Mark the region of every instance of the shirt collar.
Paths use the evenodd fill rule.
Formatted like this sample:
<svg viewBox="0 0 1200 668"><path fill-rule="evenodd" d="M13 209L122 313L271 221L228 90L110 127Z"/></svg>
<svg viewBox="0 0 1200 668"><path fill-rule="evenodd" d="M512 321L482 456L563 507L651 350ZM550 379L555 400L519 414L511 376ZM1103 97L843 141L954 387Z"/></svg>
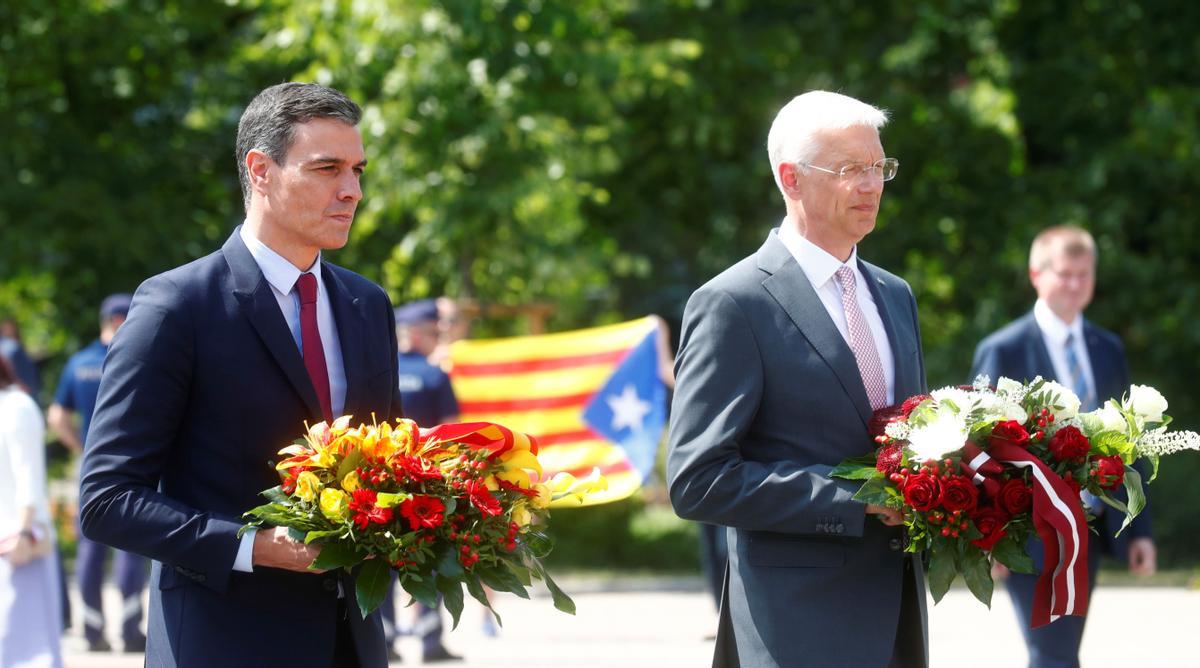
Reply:
<svg viewBox="0 0 1200 668"><path fill-rule="evenodd" d="M292 291L299 277L303 272L295 267L292 263L267 246L249 232L244 224L240 230L240 236L268 282L279 292L286 295ZM307 271L315 275L318 283L318 294L323 291L323 282L321 274L321 257L319 253L317 258Z"/></svg>
<svg viewBox="0 0 1200 668"><path fill-rule="evenodd" d="M1083 315L1075 318L1074 322L1069 325L1061 320L1043 299L1038 299L1035 304L1033 312L1037 325L1049 340L1059 346L1064 345L1069 335L1073 335L1075 341L1082 341L1083 327Z"/></svg>
<svg viewBox="0 0 1200 668"><path fill-rule="evenodd" d="M795 259L815 289L820 289L828 283L842 266L847 266L857 274L857 246L853 247L851 254L846 263L842 262L798 233L786 218L779 228L779 238Z"/></svg>

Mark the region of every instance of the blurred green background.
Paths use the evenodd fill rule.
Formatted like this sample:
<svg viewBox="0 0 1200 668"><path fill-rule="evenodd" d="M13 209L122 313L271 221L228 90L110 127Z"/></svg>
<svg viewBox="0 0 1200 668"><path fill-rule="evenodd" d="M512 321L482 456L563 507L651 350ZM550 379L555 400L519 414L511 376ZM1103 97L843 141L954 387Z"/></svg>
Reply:
<svg viewBox="0 0 1200 668"><path fill-rule="evenodd" d="M864 256L908 279L918 296L931 386L965 381L974 345L984 334L1029 309L1034 298L1024 273L1028 244L1039 228L1071 222L1092 230L1100 246L1099 290L1088 317L1125 338L1135 380L1162 389L1181 428L1200 428L1200 406L1193 391L1200 349L1197 204L1200 199L1200 4L1177 1L1047 3L973 0L908 2L716 0L339 0L307 1L6 0L0 10L0 313L19 320L27 348L41 361L47 396L67 355L95 337L97 304L106 293L132 290L146 277L215 250L243 216L232 149L242 107L264 86L286 80L311 80L341 88L364 106L363 133L370 164L352 242L331 258L385 285L395 301L444 294L508 306L547 301L556 307L549 325L560 330L657 312L676 327L690 291L755 248L784 214L766 161L765 135L776 110L791 97L812 87L842 91L892 111L883 146L901 161L900 176L888 186L877 230L861 245ZM663 517L661 505L638 500L606 509L570 511L561 558L590 566L695 567L694 530ZM1200 504L1200 457L1189 453L1170 459L1152 489L1163 564L1194 567L1200 560L1200 534L1192 508ZM520 333L527 322L487 320L476 334ZM599 533L608 544L649 545L598 556L585 547ZM661 546L674 546L675 559L660 559Z"/></svg>

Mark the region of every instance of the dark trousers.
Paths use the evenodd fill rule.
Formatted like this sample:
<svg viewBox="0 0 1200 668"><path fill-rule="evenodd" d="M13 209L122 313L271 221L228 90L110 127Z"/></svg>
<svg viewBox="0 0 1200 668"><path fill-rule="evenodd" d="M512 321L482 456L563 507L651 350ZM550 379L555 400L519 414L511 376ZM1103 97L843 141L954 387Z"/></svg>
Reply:
<svg viewBox="0 0 1200 668"><path fill-rule="evenodd" d="M700 535L700 550L701 564L709 591L713 597L715 607L720 608L723 580L728 560L727 535L727 527L703 523L699 523Z"/></svg>
<svg viewBox="0 0 1200 668"><path fill-rule="evenodd" d="M897 633L889 668L923 668L929 664L925 653L924 633L922 627L919 596L924 596L924 590L918 593L916 585L916 577L913 567L912 557L904 559L904 570L900 616L897 628Z"/></svg>
<svg viewBox="0 0 1200 668"><path fill-rule="evenodd" d="M136 642L143 636L140 629L143 619L142 592L146 585L148 560L141 556L118 550L89 540L79 535L75 567L83 606L84 636L89 643L98 641L103 637L105 625L102 602L102 589L109 552L115 552L114 565L114 578L122 597L121 634L125 642Z"/></svg>
<svg viewBox="0 0 1200 668"><path fill-rule="evenodd" d="M345 598L340 598L338 604L338 615L332 668L355 668L361 665L358 656L348 618L348 611Z"/></svg>
<svg viewBox="0 0 1200 668"><path fill-rule="evenodd" d="M423 651L427 653L442 647L443 626L441 617L440 608L430 608L420 603L416 603L417 617L412 632L421 639ZM385 641L391 646L398 636L398 628L394 595L396 588L396 576L394 572L392 584L381 607L385 637ZM441 599L439 595L439 604Z"/></svg>
<svg viewBox="0 0 1200 668"><path fill-rule="evenodd" d="M1078 654L1086 621L1086 617L1066 616L1037 629L1030 629L1033 605L1033 598L1037 575L1011 573L1006 584L1013 603L1029 655L1029 668L1079 668ZM1102 547L1097 536L1089 531L1088 580L1089 602L1094 588ZM1031 540L1026 547L1040 573L1044 560L1044 550L1040 540Z"/></svg>

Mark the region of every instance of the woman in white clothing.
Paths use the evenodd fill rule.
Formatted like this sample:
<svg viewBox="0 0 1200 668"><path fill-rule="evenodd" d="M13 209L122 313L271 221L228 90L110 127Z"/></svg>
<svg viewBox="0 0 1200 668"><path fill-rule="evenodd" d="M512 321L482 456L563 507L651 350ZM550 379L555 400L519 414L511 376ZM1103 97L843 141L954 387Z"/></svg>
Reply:
<svg viewBox="0 0 1200 668"><path fill-rule="evenodd" d="M9 362L0 356L0 666L18 668L59 668L62 664L60 646L61 619L58 577L53 555L53 541L46 487L43 417L37 403L20 387Z"/></svg>

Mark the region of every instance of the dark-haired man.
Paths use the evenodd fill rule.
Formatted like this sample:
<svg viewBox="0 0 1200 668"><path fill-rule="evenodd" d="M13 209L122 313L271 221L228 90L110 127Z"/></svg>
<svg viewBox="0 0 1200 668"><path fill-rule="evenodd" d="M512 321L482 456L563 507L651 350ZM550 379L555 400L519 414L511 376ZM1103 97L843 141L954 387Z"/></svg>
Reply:
<svg viewBox="0 0 1200 668"><path fill-rule="evenodd" d="M242 512L260 503L259 492L279 482L269 461L309 424L346 414L383 420L401 417L392 308L382 288L322 259L320 251L344 246L362 193L358 182L367 162L358 128L361 109L341 92L313 84L287 83L266 88L250 103L239 123L236 152L247 217L218 252L145 281L135 295L129 317L108 353L81 476L81 526L86 537L153 558L146 662L151 666L385 666L387 661L378 613L363 618L354 599L354 581L342 572L313 573L308 568L319 549L291 539L283 528L264 529L238 537Z"/></svg>

